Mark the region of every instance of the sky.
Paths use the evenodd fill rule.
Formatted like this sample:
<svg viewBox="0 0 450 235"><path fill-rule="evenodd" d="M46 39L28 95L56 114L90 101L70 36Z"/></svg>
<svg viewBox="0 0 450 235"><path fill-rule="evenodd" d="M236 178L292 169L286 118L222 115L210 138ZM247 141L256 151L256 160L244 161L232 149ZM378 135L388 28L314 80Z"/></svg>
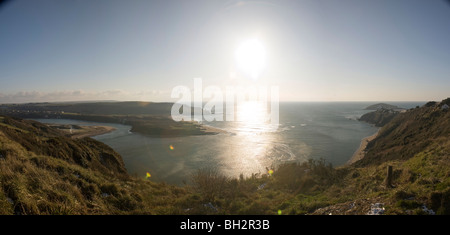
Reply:
<svg viewBox="0 0 450 235"><path fill-rule="evenodd" d="M122 0L11 0L0 4L0 103L44 102L92 100L108 100L177 101L170 95L175 86L193 87L194 78L202 78L203 86L217 86L224 91L227 86L278 86L280 101L439 101L450 96L450 2L443 0L276 0L162 0L158 1ZM261 49L247 48L243 64L236 52L244 42L256 41ZM248 72L249 66L257 67L257 73L250 76Z"/></svg>

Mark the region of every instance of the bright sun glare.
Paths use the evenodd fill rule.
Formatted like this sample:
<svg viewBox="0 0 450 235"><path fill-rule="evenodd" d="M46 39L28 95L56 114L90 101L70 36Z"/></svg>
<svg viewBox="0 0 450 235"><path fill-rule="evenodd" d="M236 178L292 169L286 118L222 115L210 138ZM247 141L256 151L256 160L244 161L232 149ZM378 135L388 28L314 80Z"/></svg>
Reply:
<svg viewBox="0 0 450 235"><path fill-rule="evenodd" d="M247 75L250 76L255 80L259 77L265 65L266 61L266 51L263 44L257 39L250 39L241 43L235 52L235 57L238 68Z"/></svg>

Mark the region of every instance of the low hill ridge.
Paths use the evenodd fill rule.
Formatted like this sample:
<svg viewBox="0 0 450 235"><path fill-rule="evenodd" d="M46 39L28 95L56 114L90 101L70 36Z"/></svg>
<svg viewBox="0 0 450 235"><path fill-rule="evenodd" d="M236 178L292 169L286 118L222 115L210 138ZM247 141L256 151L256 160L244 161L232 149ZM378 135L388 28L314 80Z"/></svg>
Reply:
<svg viewBox="0 0 450 235"><path fill-rule="evenodd" d="M441 108L444 104L448 103L449 98L441 102L437 102L433 105L425 105L421 107L408 110L393 117L379 132L378 136L367 145L367 154L360 164L375 164L396 159L408 159L430 146L434 144L440 144L450 152L449 146L450 134L450 111Z"/></svg>
<svg viewBox="0 0 450 235"><path fill-rule="evenodd" d="M398 110L402 110L403 108L397 106L384 103L376 103L378 104L371 105L365 108L367 110L372 110L387 109Z"/></svg>
<svg viewBox="0 0 450 235"><path fill-rule="evenodd" d="M348 166L333 167L323 161L311 159L307 162L287 163L267 172L237 179L228 178L213 170L200 170L192 175L187 186L182 187L152 182L150 178L129 176L120 156L107 146L90 138L74 139L67 137L59 130L36 122L0 116L0 214L254 214L333 214L450 214L450 128L450 111L447 107L450 98L439 102L431 102L426 105L400 113L380 129L378 137L368 143L366 157ZM386 177L386 168L392 169L390 177Z"/></svg>

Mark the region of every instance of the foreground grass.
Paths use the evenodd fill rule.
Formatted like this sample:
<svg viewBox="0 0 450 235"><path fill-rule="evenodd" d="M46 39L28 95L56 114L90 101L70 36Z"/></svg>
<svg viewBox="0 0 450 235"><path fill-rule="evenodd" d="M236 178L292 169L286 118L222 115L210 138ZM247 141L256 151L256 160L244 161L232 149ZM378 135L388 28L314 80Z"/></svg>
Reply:
<svg viewBox="0 0 450 235"><path fill-rule="evenodd" d="M126 214L169 214L178 212L174 206L178 199L187 193L186 189L168 185L154 183L147 180L121 176L112 176L77 165L58 158L36 154L26 150L21 146L5 138L0 131L0 214Z"/></svg>
<svg viewBox="0 0 450 235"><path fill-rule="evenodd" d="M381 203L385 209L384 214L426 214L424 207L431 209L437 214L450 214L450 170L449 151L450 141L446 138L437 141L407 160L394 160L362 167L355 165L335 168L321 160L312 160L301 163L286 163L274 169L273 173L255 174L250 177L230 178L224 176L216 169L202 169L193 174L188 185L180 187L163 183L156 183L144 178L137 178L126 175L110 174L77 164L61 158L39 154L26 149L0 132L0 214L37 214L41 215L50 214L64 215L73 214L253 214L262 214L274 215L281 214L367 214L373 203ZM392 187L387 187L384 183L387 165L394 167Z"/></svg>
<svg viewBox="0 0 450 235"><path fill-rule="evenodd" d="M366 214L373 203L382 203L386 209L385 214L424 214L423 205L439 214L449 214L450 182L448 172L449 166L445 155L437 155L424 152L406 161L389 162L381 165L364 168L347 167L335 169L321 161L285 164L276 169L273 174L256 175L246 178L234 179L226 177L214 170L208 169L200 170L192 176L191 184L181 187L160 183L155 183L145 179L135 178L120 179L104 175L60 159L32 154L22 149L18 156L0 157L0 214L55 214L59 215L78 214L246 214L254 215L261 214L275 215L280 214ZM391 189L383 185L387 164L394 167L394 185ZM2 149L8 148L8 143L2 142Z"/></svg>

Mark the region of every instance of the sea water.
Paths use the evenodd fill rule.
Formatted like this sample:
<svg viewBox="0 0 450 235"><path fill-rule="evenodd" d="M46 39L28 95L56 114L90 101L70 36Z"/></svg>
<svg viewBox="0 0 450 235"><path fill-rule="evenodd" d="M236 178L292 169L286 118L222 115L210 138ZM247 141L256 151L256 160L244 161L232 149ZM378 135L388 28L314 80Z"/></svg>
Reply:
<svg viewBox="0 0 450 235"><path fill-rule="evenodd" d="M247 111L242 111L245 118L234 121L225 121L203 122L202 124L221 129L222 133L215 135L189 136L184 137L164 138L152 137L130 132L131 126L117 124L88 122L75 120L49 119L39 119L38 121L49 123L88 125L106 125L116 127L115 131L105 134L92 137L110 146L122 156L125 166L130 174L143 177L149 172L152 180L178 184L189 183L190 177L196 170L204 168L213 168L225 175L230 177L249 176L253 174L265 174L268 168L273 168L284 162L302 162L311 159L323 159L334 166L344 165L359 147L362 138L374 134L378 128L357 119L364 114L371 111L363 109L375 102L286 102L279 105L279 125L275 130L258 121L258 110L248 106ZM388 102L404 108L411 108L426 102Z"/></svg>

